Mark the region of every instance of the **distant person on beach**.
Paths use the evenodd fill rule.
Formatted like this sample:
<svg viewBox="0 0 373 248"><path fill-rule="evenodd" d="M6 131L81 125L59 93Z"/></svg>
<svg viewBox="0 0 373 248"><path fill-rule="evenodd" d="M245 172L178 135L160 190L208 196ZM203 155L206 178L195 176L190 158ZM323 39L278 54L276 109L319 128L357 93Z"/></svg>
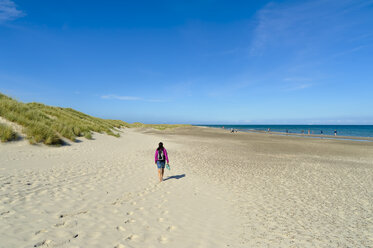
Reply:
<svg viewBox="0 0 373 248"><path fill-rule="evenodd" d="M322 129L320 132L321 136L323 133Z"/></svg>
<svg viewBox="0 0 373 248"><path fill-rule="evenodd" d="M334 135L337 136L337 130L334 130Z"/></svg>
<svg viewBox="0 0 373 248"><path fill-rule="evenodd" d="M160 182L164 181L163 180L164 170L165 166L165 162L169 163L169 161L167 151L164 147L162 142L160 142L158 147L155 152L155 163L157 166L158 170L158 174Z"/></svg>

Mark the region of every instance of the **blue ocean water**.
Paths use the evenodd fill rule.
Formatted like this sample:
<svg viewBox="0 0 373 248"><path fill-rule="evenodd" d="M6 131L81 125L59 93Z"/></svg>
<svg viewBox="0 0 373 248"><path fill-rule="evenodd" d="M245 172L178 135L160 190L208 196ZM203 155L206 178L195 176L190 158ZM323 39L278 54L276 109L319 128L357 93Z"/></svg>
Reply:
<svg viewBox="0 0 373 248"><path fill-rule="evenodd" d="M199 125L197 126L217 127L215 128L236 129L242 131L266 131L269 129L274 132L281 132L286 134L286 130L289 133L295 133L300 134L304 131L304 134L308 134L308 130L310 130L310 134L319 135L321 134L326 135L334 135L334 131L336 130L338 136L343 136L366 137L373 137L373 125Z"/></svg>

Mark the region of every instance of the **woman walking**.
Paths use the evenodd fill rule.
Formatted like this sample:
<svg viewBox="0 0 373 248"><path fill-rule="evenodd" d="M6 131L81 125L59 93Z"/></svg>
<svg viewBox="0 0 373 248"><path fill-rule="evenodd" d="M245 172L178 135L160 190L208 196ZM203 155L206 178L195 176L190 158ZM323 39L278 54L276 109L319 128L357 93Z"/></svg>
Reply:
<svg viewBox="0 0 373 248"><path fill-rule="evenodd" d="M164 143L160 142L158 147L155 152L155 164L157 165L158 169L158 174L160 182L164 181L163 180L164 170L165 166L165 162L169 163L169 161L167 151L163 146L163 144Z"/></svg>

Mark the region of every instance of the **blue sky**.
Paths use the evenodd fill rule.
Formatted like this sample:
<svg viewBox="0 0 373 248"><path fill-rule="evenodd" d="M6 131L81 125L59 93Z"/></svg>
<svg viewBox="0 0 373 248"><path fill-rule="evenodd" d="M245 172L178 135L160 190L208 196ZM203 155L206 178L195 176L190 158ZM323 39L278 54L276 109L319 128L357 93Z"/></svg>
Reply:
<svg viewBox="0 0 373 248"><path fill-rule="evenodd" d="M373 1L346 0L278 1L218 1L212 0L186 1L43 1L0 0L0 91L24 102L34 101L56 106L70 107L98 117L120 119L131 122L159 123L228 124L373 124Z"/></svg>

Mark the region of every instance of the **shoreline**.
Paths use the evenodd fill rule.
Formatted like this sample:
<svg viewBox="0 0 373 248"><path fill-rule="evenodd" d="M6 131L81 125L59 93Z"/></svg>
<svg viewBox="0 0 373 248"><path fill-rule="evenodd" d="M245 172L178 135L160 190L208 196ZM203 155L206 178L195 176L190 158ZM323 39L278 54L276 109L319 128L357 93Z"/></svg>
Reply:
<svg viewBox="0 0 373 248"><path fill-rule="evenodd" d="M338 136L330 135L323 135L311 134L291 133L271 131L258 130L240 129L234 129L239 132L250 133L271 134L275 135L290 136L309 138L332 139L339 140L364 141L365 142L373 142L373 137L359 136L348 136L336 135ZM204 127L209 128L227 130L225 131L230 132L229 128L224 128L207 126L206 126L199 125L194 127Z"/></svg>
<svg viewBox="0 0 373 248"><path fill-rule="evenodd" d="M263 133L278 135L286 136L290 136L308 138L315 138L324 139L343 140L358 141L373 142L373 137L347 136L340 136L326 135L304 134L291 133L275 132L272 131L268 132L264 132L251 130L245 131L247 130L240 130L238 131L244 132Z"/></svg>

